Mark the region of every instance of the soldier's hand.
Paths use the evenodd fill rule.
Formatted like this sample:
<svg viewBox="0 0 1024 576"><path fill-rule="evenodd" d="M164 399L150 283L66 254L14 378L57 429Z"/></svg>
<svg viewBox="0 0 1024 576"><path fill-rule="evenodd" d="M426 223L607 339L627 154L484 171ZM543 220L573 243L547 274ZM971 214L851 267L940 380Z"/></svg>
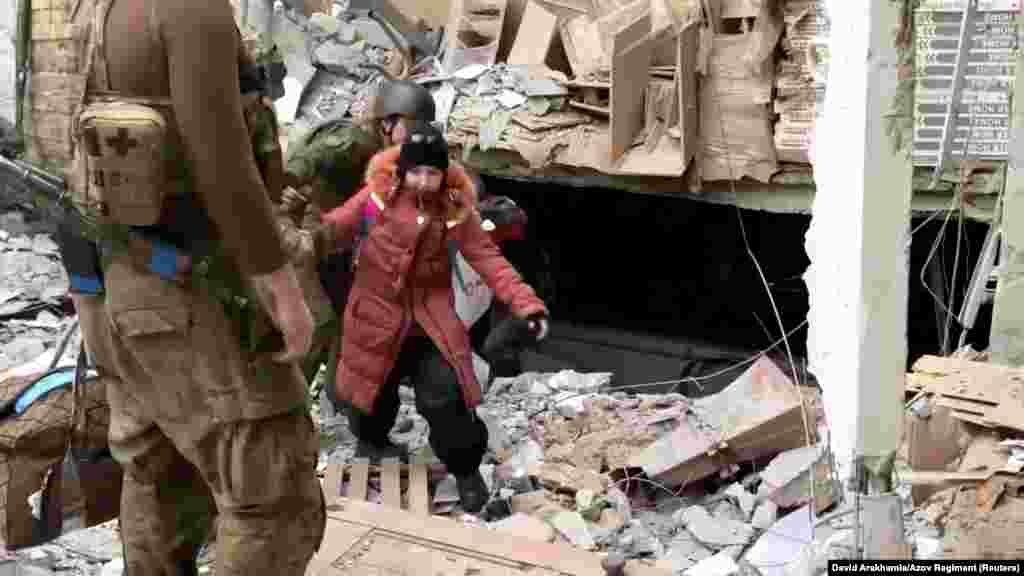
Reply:
<svg viewBox="0 0 1024 576"><path fill-rule="evenodd" d="M282 191L281 204L281 209L286 212L291 213L299 210L300 208L304 210L305 206L309 201L309 195L305 192L292 187L287 187Z"/></svg>
<svg viewBox="0 0 1024 576"><path fill-rule="evenodd" d="M285 349L273 357L276 362L287 363L300 360L308 354L311 346L314 326L312 315L305 301L292 265L287 264L274 272L265 276L255 277L254 282L257 293L274 322L281 331L285 342Z"/></svg>

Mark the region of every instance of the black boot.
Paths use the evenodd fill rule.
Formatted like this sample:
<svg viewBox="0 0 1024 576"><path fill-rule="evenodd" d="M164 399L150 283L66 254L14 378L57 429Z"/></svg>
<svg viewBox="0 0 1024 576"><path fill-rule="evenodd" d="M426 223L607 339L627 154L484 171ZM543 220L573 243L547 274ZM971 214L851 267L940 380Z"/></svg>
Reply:
<svg viewBox="0 0 1024 576"><path fill-rule="evenodd" d="M367 458L376 463L383 459L390 458L397 458L403 463L408 463L408 452L406 446L393 443L388 439L382 444L360 440L355 455L356 458Z"/></svg>
<svg viewBox="0 0 1024 576"><path fill-rule="evenodd" d="M462 476L456 476L456 482L462 508L467 512L471 514L476 514L485 506L489 499L489 492L486 483L481 475L478 471L468 475Z"/></svg>

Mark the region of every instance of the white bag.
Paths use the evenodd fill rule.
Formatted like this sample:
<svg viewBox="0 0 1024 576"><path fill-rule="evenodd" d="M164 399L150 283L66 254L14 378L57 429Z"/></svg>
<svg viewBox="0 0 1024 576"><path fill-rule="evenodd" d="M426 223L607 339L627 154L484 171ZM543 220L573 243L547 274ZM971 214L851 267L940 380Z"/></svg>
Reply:
<svg viewBox="0 0 1024 576"><path fill-rule="evenodd" d="M463 281L461 284L454 270L452 280L456 313L468 329L478 322L490 307L493 300L493 292L485 283L478 273L469 265L460 252L456 252L456 265Z"/></svg>

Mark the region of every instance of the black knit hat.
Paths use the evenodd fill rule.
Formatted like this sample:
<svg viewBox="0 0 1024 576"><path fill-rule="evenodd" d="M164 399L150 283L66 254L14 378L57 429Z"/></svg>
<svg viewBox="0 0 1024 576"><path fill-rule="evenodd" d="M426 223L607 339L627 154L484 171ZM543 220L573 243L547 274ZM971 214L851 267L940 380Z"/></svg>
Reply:
<svg viewBox="0 0 1024 576"><path fill-rule="evenodd" d="M402 175L415 166L431 166L445 172L449 166L448 147L441 132L431 124L423 122L419 122L412 125L409 130L407 139L401 146L398 164L398 170Z"/></svg>

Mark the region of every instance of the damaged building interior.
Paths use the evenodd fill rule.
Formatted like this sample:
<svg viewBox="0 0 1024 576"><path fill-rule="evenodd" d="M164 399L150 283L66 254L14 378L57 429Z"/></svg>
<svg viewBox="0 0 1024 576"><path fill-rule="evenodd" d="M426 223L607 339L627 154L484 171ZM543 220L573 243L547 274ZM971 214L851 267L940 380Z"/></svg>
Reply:
<svg viewBox="0 0 1024 576"><path fill-rule="evenodd" d="M1024 405L1024 313L1018 238L1006 224L1024 216L1014 136L1024 119L1010 99L1018 68L1021 3L1011 0L487 0L231 0L247 47L274 45L285 73L274 104L283 152L325 120L364 117L377 88L388 78L408 78L430 90L453 157L478 176L487 195L511 199L529 218L522 238L499 247L551 309L551 334L507 365L483 363L484 403L477 411L490 433L483 473L492 497L479 515L462 511L455 481L429 447L426 422L406 389L393 438L410 448L410 462L356 458L356 439L324 392L326 369L310 382L309 404L322 439L318 472L328 504L328 529L307 574L454 574L768 576L824 574L828 559L1018 559L1024 557ZM118 465L84 474L60 511L42 512L65 453L26 450L44 431L22 425L32 410L69 413L52 426L71 436L69 389L80 340L50 211L27 186L9 181L0 195L0 398L11 409L0 416L0 574L120 575L126 572L110 484ZM31 71L23 113L32 121L24 160L67 176L74 68L59 58L71 31L66 1L19 0L7 24L29 12ZM56 372L67 376L27 407L13 408L26 391ZM216 541L202 550L199 573L216 574ZM494 324L487 316L471 332L477 349ZM26 133L11 117L2 128L11 135ZM100 392L91 410L108 410Z"/></svg>

